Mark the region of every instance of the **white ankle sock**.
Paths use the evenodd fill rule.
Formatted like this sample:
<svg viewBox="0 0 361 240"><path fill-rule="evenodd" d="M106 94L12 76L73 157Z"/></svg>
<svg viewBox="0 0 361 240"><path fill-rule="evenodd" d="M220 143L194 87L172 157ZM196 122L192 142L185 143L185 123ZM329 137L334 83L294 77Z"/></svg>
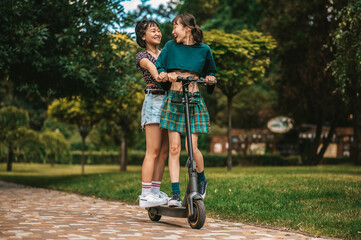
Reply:
<svg viewBox="0 0 361 240"><path fill-rule="evenodd" d="M159 194L160 190L161 182L159 181L152 181L152 183L151 192L155 194Z"/></svg>
<svg viewBox="0 0 361 240"><path fill-rule="evenodd" d="M152 183L148 183L142 182L142 195L143 197L149 194L150 192L151 194Z"/></svg>

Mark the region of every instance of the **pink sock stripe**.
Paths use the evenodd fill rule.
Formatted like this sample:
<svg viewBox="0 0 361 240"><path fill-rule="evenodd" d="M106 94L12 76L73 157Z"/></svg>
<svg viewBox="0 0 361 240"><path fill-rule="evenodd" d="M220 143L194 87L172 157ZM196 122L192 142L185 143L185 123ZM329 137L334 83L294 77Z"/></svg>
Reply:
<svg viewBox="0 0 361 240"><path fill-rule="evenodd" d="M153 183L152 186L160 187L162 185L160 184Z"/></svg>

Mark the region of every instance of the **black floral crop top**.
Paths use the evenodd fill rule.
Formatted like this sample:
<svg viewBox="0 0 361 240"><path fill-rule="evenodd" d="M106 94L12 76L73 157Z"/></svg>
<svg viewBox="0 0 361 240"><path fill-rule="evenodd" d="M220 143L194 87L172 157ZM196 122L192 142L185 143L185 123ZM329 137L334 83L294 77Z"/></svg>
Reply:
<svg viewBox="0 0 361 240"><path fill-rule="evenodd" d="M136 58L136 66L142 73L143 78L146 84L156 84L154 87L154 89L162 89L158 87L157 82L148 70L141 67L140 64L140 60L144 58L150 59L149 60L155 65L157 60L151 54L146 51L142 51L142 52L137 53Z"/></svg>

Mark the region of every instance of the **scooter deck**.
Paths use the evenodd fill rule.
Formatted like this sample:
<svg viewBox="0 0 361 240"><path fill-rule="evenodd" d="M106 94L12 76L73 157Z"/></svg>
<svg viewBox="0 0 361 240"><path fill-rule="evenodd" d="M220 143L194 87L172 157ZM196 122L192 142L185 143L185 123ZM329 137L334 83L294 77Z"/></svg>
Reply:
<svg viewBox="0 0 361 240"><path fill-rule="evenodd" d="M151 213L157 215L182 218L187 218L188 214L187 213L187 208L185 207L170 207L166 205L163 205L159 206L153 207L145 209L150 210Z"/></svg>

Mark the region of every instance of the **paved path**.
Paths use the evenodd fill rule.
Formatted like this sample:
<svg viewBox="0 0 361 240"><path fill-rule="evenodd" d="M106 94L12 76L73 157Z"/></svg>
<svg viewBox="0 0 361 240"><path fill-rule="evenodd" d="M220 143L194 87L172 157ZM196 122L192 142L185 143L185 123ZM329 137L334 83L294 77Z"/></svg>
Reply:
<svg viewBox="0 0 361 240"><path fill-rule="evenodd" d="M5 239L209 239L260 239L324 239L293 232L259 227L242 223L228 222L207 218L205 225L201 230L191 229L185 219L162 217L161 222L153 222L149 220L146 211L135 206L113 201L107 201L96 198L82 196L58 191L29 187L0 181L0 240Z"/></svg>

